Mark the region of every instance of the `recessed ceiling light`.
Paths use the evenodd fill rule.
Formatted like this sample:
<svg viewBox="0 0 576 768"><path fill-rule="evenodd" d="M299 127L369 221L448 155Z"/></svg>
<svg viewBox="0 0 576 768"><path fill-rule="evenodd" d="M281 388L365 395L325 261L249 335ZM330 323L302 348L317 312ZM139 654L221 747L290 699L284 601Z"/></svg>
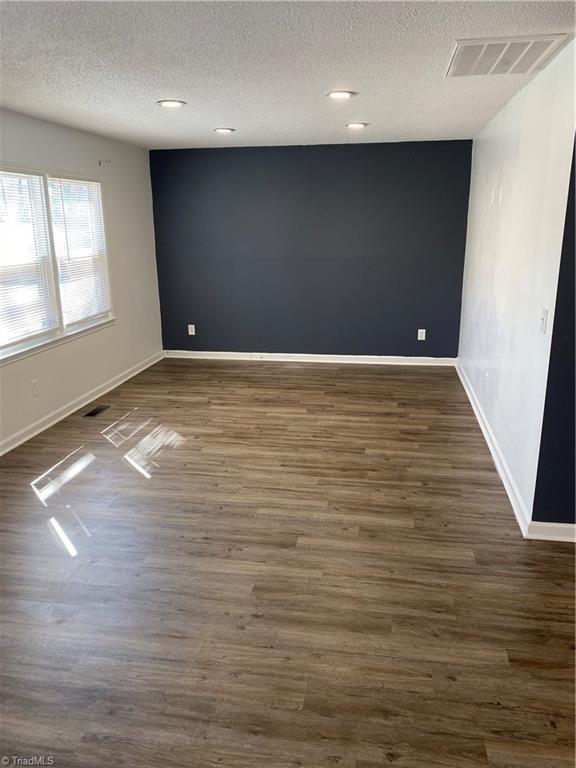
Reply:
<svg viewBox="0 0 576 768"><path fill-rule="evenodd" d="M347 127L352 130L361 130L365 128L369 125L368 123L360 122L355 122L347 124Z"/></svg>
<svg viewBox="0 0 576 768"><path fill-rule="evenodd" d="M340 90L336 90L328 93L328 97L334 100L341 101L348 100L357 95L357 92Z"/></svg>
<svg viewBox="0 0 576 768"><path fill-rule="evenodd" d="M165 108L179 108L185 105L187 102L180 100L167 99L163 100L158 100L157 104Z"/></svg>
<svg viewBox="0 0 576 768"><path fill-rule="evenodd" d="M214 129L216 133L221 134L229 134L235 132L236 128L227 128L221 127L223 128L216 128Z"/></svg>

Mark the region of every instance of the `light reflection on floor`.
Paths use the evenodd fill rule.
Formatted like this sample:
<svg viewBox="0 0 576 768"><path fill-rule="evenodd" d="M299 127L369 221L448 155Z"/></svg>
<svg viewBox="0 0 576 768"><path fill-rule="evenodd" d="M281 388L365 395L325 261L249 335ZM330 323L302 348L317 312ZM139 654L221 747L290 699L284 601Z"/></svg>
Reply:
<svg viewBox="0 0 576 768"><path fill-rule="evenodd" d="M48 522L51 526L64 546L66 550L71 557L76 557L78 553L76 548L57 519L55 517L51 517Z"/></svg>
<svg viewBox="0 0 576 768"><path fill-rule="evenodd" d="M161 464L168 459L168 454L182 446L185 440L178 432L142 412L134 407L99 433L100 440L90 446L90 451L83 444L69 453L29 483L43 509L49 510L50 516L45 520L61 552L65 552L72 558L76 558L93 534L80 516L84 508L95 507L77 482L82 475L83 487L87 484L99 488L98 464L111 461L110 447L128 449L121 457L125 466L135 471L148 480L161 469ZM150 428L144 437L139 436L144 428ZM119 452L115 449L112 456Z"/></svg>
<svg viewBox="0 0 576 768"><path fill-rule="evenodd" d="M101 433L106 439L116 447L118 447L133 437L142 429L150 423L152 419L142 415L137 407L127 412L126 414L105 428Z"/></svg>
<svg viewBox="0 0 576 768"><path fill-rule="evenodd" d="M124 455L125 460L145 477L150 480L152 474L159 466L157 460L166 448L173 449L180 447L184 442L184 440L179 433L163 425L159 425L143 438L139 441L137 445Z"/></svg>
<svg viewBox="0 0 576 768"><path fill-rule="evenodd" d="M83 472L96 458L93 453L86 451L80 453L85 446L81 445L31 482L31 486L44 507L48 506L48 500L55 494L59 493L60 489L65 485Z"/></svg>

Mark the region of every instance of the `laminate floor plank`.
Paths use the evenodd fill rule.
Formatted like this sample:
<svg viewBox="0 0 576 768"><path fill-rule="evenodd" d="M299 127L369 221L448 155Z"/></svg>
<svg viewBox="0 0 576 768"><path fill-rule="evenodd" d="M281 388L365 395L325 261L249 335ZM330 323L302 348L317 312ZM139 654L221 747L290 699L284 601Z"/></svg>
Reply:
<svg viewBox="0 0 576 768"><path fill-rule="evenodd" d="M165 360L99 399L110 408L93 418L82 417L89 405L0 459L0 609L2 618L0 755L53 756L56 768L383 768L574 768L574 547L568 544L523 540L460 380L452 368Z"/></svg>

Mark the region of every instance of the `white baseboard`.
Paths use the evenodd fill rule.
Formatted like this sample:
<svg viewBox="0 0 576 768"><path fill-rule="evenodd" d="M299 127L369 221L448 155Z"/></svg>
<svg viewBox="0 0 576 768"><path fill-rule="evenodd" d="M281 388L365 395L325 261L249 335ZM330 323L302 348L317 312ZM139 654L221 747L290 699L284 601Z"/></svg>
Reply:
<svg viewBox="0 0 576 768"><path fill-rule="evenodd" d="M468 378L462 368L457 364L456 369L465 390L494 461L497 470L508 496L518 524L523 536L527 536L531 515L525 506L507 463L502 453L498 443Z"/></svg>
<svg viewBox="0 0 576 768"><path fill-rule="evenodd" d="M0 441L0 456L12 450L71 414L97 398L105 394L160 360L164 357L163 353L159 352L110 379L103 384L87 392L83 395L55 410L21 430Z"/></svg>
<svg viewBox="0 0 576 768"><path fill-rule="evenodd" d="M288 353L244 352L198 351L176 350L165 350L164 356L174 358L224 360L285 362L297 362L347 364L404 365L455 366L458 358L436 357L381 356L375 355L340 355L322 354Z"/></svg>
<svg viewBox="0 0 576 768"><path fill-rule="evenodd" d="M565 523L554 523L535 521L531 521L528 526L526 537L530 539L548 540L569 542L576 543L576 525Z"/></svg>
<svg viewBox="0 0 576 768"><path fill-rule="evenodd" d="M527 539L540 539L544 541L576 541L576 525L569 523L542 523L537 520L531 520L532 514L526 507L521 497L509 467L479 402L476 397L470 381L460 366L456 364L456 369L477 419L503 484L523 536Z"/></svg>
<svg viewBox="0 0 576 768"><path fill-rule="evenodd" d="M526 507L521 497L511 472L480 404L476 397L470 382L462 368L456 364L456 369L473 409L509 499L522 534L525 538L534 539L570 542L576 541L576 526L572 524L548 523L531 520L531 513Z"/></svg>
<svg viewBox="0 0 576 768"><path fill-rule="evenodd" d="M217 352L167 350L156 354L135 365L81 396L0 442L0 457L97 398L105 394L165 357L199 359L255 361L300 362L352 364L403 365L455 366L472 407L508 496L522 534L525 538L571 542L576 542L576 525L532 521L518 490L506 461L479 402L465 373L454 358L337 355L274 353Z"/></svg>

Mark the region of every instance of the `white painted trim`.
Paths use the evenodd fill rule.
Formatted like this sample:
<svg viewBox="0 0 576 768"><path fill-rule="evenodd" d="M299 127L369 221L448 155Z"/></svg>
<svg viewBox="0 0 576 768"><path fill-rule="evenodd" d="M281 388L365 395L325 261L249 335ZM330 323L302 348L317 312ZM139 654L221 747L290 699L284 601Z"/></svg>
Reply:
<svg viewBox="0 0 576 768"><path fill-rule="evenodd" d="M460 365L456 365L456 369L465 390L494 461L497 470L508 496L518 524L523 536L527 536L530 522L531 514L526 508L508 465L486 417L469 380Z"/></svg>
<svg viewBox="0 0 576 768"><path fill-rule="evenodd" d="M576 524L543 522L537 521L531 521L528 526L526 538L533 539L569 542L576 543Z"/></svg>
<svg viewBox="0 0 576 768"><path fill-rule="evenodd" d="M521 497L511 472L480 404L476 397L470 382L463 369L457 364L456 369L468 397L493 458L497 470L506 491L519 526L523 536L529 539L548 540L568 542L576 542L576 525L570 524L541 522L531 520L531 513L527 509Z"/></svg>
<svg viewBox="0 0 576 768"><path fill-rule="evenodd" d="M202 351L175 350L165 350L164 355L171 358L250 361L291 362L350 364L401 365L456 366L457 358L437 357L417 357L362 355L301 354L297 353L238 352Z"/></svg>
<svg viewBox="0 0 576 768"><path fill-rule="evenodd" d="M213 352L167 350L155 354L74 400L0 442L0 457L94 400L115 388L165 357L199 359L337 363L349 364L408 365L455 366L473 409L509 498L523 536L532 539L576 542L576 525L531 521L523 503L506 462L467 377L454 358L332 355L265 353Z"/></svg>
<svg viewBox="0 0 576 768"><path fill-rule="evenodd" d="M103 384L90 390L83 395L57 409L23 429L0 441L0 456L12 450L71 414L97 398L102 396L163 358L163 352L158 352L107 381Z"/></svg>

